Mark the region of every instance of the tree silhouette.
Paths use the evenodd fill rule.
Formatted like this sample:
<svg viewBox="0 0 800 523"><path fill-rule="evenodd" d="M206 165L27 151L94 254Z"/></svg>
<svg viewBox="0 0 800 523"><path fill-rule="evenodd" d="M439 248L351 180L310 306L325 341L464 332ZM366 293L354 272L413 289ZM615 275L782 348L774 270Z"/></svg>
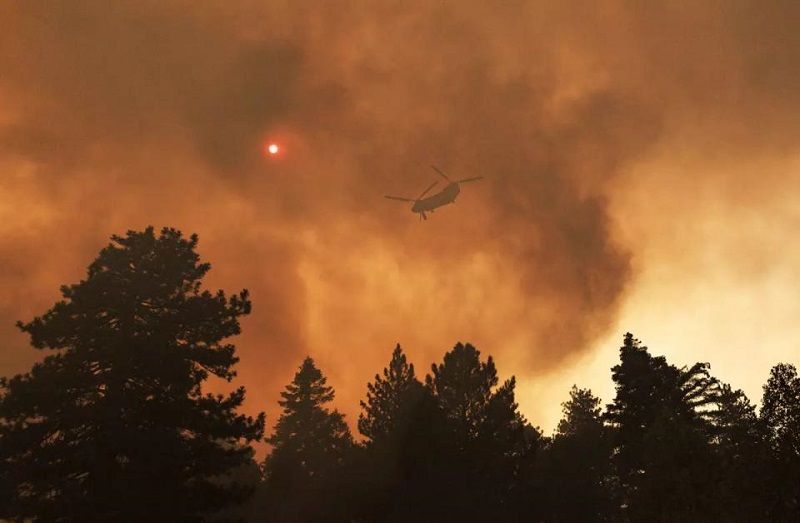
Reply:
<svg viewBox="0 0 800 523"><path fill-rule="evenodd" d="M616 396L613 404L608 406L606 417L615 426L616 462L623 493L623 499L630 517L637 519L667 518L673 520L705 520L712 518L713 482L707 481L707 472L713 465L710 460L711 419L715 416L711 407L717 400L718 383L709 373L707 364L701 362L683 370L669 365L663 357L654 357L628 332L620 351L620 364L612 368L612 377L616 384Z"/></svg>
<svg viewBox="0 0 800 523"><path fill-rule="evenodd" d="M308 356L302 363L293 380L281 394L280 405L283 409L272 436L266 440L274 447L265 462L265 470L269 502L274 517L279 521L320 521L326 513L331 519L336 511L330 499L330 482L336 479L334 475L343 464L353 445L351 434L342 414L335 410L329 410L324 406L333 400L335 394L333 388L327 385L327 379Z"/></svg>
<svg viewBox="0 0 800 523"><path fill-rule="evenodd" d="M518 411L514 396L515 382L513 376L497 389L498 378L491 355L485 362L480 360L480 352L471 345L459 343L447 354L441 364L432 366L432 375L426 376L426 385L442 413L448 439L447 456L449 461L445 466L443 482L451 486L450 492L442 495L445 505L452 514L459 514L465 518L490 518L507 517L512 508L513 488L519 472L518 464L529 449L528 424Z"/></svg>
<svg viewBox="0 0 800 523"><path fill-rule="evenodd" d="M149 228L141 232L129 231L126 236L116 236L89 267L86 279L61 288L63 299L41 316L18 326L30 335L34 348L55 350L28 373L0 381L0 442L0 459L12 491L7 514L14 518L139 521L148 520L173 521L197 519L247 497L247 488L217 478L250 460L253 451L247 443L262 438L264 414L254 419L236 413L246 394L242 387L227 395L204 394L200 387L211 375L230 382L234 378L235 348L224 340L240 332L239 317L251 312L247 291L230 297L201 290L201 281L211 266L198 260L196 235L186 239L175 229L163 229L158 236Z"/></svg>
<svg viewBox="0 0 800 523"><path fill-rule="evenodd" d="M768 438L772 453L768 475L771 479L773 499L771 501L770 516L773 521L797 521L800 517L800 378L794 365L788 364L778 364L771 369L770 377L763 388L763 396L760 417L766 426Z"/></svg>
<svg viewBox="0 0 800 523"><path fill-rule="evenodd" d="M375 381L367 385L367 400L361 402L362 412L359 417L358 424L359 431L373 444L399 438L409 428L410 416L414 407L421 397L423 391L421 382L416 378L413 364L409 364L399 344L394 349L389 365L383 371L383 376L375 374Z"/></svg>
<svg viewBox="0 0 800 523"><path fill-rule="evenodd" d="M372 520L385 518L404 513L403 503L416 497L414 503L417 507L422 503L418 498L418 487L425 482L425 471L432 463L433 453L429 451L437 438L428 432L437 424L430 424L430 419L420 415L432 406L422 385L416 377L413 364L409 363L399 344L393 350L390 362L381 375L376 374L373 382L367 384L367 399L360 402L362 410L358 422L359 431L367 438L356 464L360 481L356 489L360 491L359 502L361 509L357 515L361 519Z"/></svg>
<svg viewBox="0 0 800 523"><path fill-rule="evenodd" d="M201 390L212 377L231 382L235 376L235 347L225 341L240 332L239 318L251 310L246 290L230 297L202 290L201 281L210 268L196 253L197 239L166 228L157 235L150 229L113 238L89 267L86 279L62 288L63 299L42 315L18 326L31 337L33 347L51 352L26 374L0 379L0 518L43 521L190 521L238 519L285 522L403 521L800 521L800 378L793 364L775 365L765 386L759 415L744 393L712 377L707 362L677 368L626 333L612 375L616 395L604 412L591 390L572 387L555 434L546 438L520 414L516 401L514 376L500 384L493 359L469 344L457 343L421 382L398 344L386 368L368 384L358 421L364 444L355 444L342 414L328 407L335 393L311 358L306 358L281 396L282 412L268 441L273 449L260 467L249 444L263 436L264 414L252 418L236 413L244 399L244 388L215 396ZM259 495L245 503L254 488Z"/></svg>
<svg viewBox="0 0 800 523"><path fill-rule="evenodd" d="M715 451L715 459L718 471L718 492L716 500L719 510L718 519L726 521L756 521L768 519L768 509L767 504L768 492L774 490L766 479L769 473L767 463L769 459L765 426L758 418L753 405L741 390L733 390L729 384L723 384L717 399L717 407L714 413L713 428Z"/></svg>
<svg viewBox="0 0 800 523"><path fill-rule="evenodd" d="M769 381L764 385L761 415L769 430L772 441L778 450L789 455L800 455L800 378L794 365L788 364L778 364L771 369Z"/></svg>
<svg viewBox="0 0 800 523"><path fill-rule="evenodd" d="M563 416L552 439L541 454L537 468L538 484L543 493L541 510L564 521L613 521L613 488L610 460L612 447L611 432L602 421L600 401L589 389L580 389L573 385L568 401L562 404Z"/></svg>
<svg viewBox="0 0 800 523"><path fill-rule="evenodd" d="M565 438L574 437L580 435L590 435L597 438L601 437L605 431L603 425L601 414L601 400L592 394L591 389L580 389L574 385L569 393L570 397L568 401L562 404L563 418L559 421L556 431L556 437Z"/></svg>
<svg viewBox="0 0 800 523"><path fill-rule="evenodd" d="M432 375L426 376L426 385L436 398L457 438L454 444L464 448L469 442L477 439L480 433L480 429L485 420L492 392L498 381L495 365L490 355L485 363L480 360L480 352L471 345L459 343L444 355L443 363L432 366Z"/></svg>
<svg viewBox="0 0 800 523"><path fill-rule="evenodd" d="M620 349L620 363L612 368L612 378L616 385L616 395L613 403L608 405L605 417L616 428L615 441L618 451L616 460L618 472L624 482L641 468L645 432L654 422L660 411L664 401L671 393L672 384L677 380L677 370L667 364L663 357L652 357L644 346L628 332L624 337L623 345Z"/></svg>

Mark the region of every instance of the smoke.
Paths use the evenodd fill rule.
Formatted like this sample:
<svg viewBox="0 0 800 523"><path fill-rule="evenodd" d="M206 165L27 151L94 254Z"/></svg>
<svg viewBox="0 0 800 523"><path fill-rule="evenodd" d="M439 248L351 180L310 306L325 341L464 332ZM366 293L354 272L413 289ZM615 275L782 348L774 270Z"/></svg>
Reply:
<svg viewBox="0 0 800 523"><path fill-rule="evenodd" d="M460 338L497 357L502 371L525 377L550 372L570 362L613 327L635 275L631 262L636 247L619 239L610 206L624 206L628 176L636 166L669 150L706 150L715 155L790 150L800 133L797 88L800 75L796 3L717 2L656 5L626 2L553 4L534 2L228 2L215 5L187 2L95 1L7 3L0 8L0 168L0 341L0 374L23 371L36 356L12 323L44 311L56 298L59 284L75 281L110 235L153 223L200 234L200 252L213 266L208 285L251 290L255 306L239 342L241 379L251 393L248 407L274 416L276 394L307 352L316 357L337 388L341 406L352 415L367 381L386 361L398 340L423 370ZM414 197L436 177L427 166L434 163L455 178L486 177L464 186L459 201L420 224L402 203L382 200L384 193ZM661 198L684 198L687 179L663 180ZM265 140L279 141L285 152L279 159L264 158Z"/></svg>

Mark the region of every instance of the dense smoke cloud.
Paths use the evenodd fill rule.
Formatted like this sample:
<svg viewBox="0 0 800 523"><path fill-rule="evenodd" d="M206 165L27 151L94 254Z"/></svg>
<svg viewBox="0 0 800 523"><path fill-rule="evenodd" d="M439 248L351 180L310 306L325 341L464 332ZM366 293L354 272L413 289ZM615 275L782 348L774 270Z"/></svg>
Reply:
<svg viewBox="0 0 800 523"><path fill-rule="evenodd" d="M22 372L36 355L11 325L42 311L57 298L58 284L75 281L110 234L148 225L168 225L201 235L201 254L214 265L208 284L232 290L249 287L255 307L240 339L241 377L251 392L250 407L272 411L277 392L306 352L320 359L347 410L353 408L371 374L384 364L395 341L402 342L422 370L460 338L498 357L502 371L527 376L557 369L613 327L632 278L631 247L616 237L608 201L623 202L626 173L668 144L712 149L717 155L791 149L800 133L797 89L800 78L796 3L717 2L656 5L622 2L545 5L535 2L226 2L214 6L185 2L52 2L6 3L0 10L3 32L0 36L0 283L0 372ZM464 186L460 201L421 224L402 204L381 199L385 193L414 197L435 178L428 165L435 163L456 178L485 175L485 180ZM661 196L684 198L687 180L670 179ZM266 160L261 149L268 138L284 146L282 157Z"/></svg>

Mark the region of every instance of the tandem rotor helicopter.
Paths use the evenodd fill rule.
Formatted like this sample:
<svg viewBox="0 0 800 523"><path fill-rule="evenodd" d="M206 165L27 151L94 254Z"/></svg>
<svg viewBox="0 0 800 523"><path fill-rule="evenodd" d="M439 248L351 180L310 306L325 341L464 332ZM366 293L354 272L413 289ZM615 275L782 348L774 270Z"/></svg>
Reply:
<svg viewBox="0 0 800 523"><path fill-rule="evenodd" d="M415 199L386 195L385 198L407 202L414 202L411 211L420 215L420 219L427 220L426 212L433 213L435 209L448 204L453 203L460 192L460 184L482 179L482 176L463 179L453 181L443 172L435 166L431 166L432 169L448 182L447 186L439 192L427 197L424 196L437 185L438 181L436 181L432 184Z"/></svg>

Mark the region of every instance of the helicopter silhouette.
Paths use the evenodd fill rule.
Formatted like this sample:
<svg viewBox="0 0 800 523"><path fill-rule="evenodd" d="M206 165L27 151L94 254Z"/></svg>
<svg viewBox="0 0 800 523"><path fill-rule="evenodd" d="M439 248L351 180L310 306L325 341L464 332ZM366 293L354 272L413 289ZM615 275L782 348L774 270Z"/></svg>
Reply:
<svg viewBox="0 0 800 523"><path fill-rule="evenodd" d="M414 203L410 211L420 214L420 219L427 220L426 212L433 213L435 209L448 204L453 203L460 192L460 184L482 179L482 176L475 177L458 180L453 181L443 172L435 166L430 167L449 183L447 186L439 192L427 197L424 196L439 183L436 181L423 191L417 199L413 199L386 195L384 198Z"/></svg>

